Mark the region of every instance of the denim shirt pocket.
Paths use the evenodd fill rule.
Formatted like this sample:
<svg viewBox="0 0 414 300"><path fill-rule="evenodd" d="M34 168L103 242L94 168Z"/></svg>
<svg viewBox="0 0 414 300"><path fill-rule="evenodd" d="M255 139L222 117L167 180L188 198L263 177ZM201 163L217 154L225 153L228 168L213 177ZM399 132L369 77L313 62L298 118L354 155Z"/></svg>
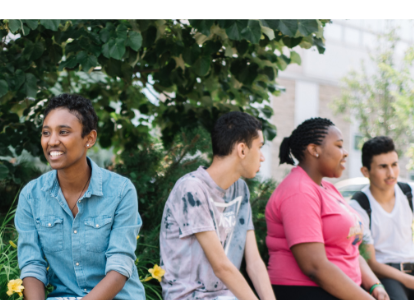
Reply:
<svg viewBox="0 0 414 300"><path fill-rule="evenodd" d="M36 219L36 223L38 227L38 232L43 251L46 252L57 252L63 250L63 219L59 217L50 215L51 216L47 216L41 217Z"/></svg>
<svg viewBox="0 0 414 300"><path fill-rule="evenodd" d="M86 231L85 229L86 237L86 250L92 252L103 252L107 249L109 241L109 236L111 231L111 227L110 225L112 221L112 217L108 216L100 216L96 217L92 217L85 219Z"/></svg>

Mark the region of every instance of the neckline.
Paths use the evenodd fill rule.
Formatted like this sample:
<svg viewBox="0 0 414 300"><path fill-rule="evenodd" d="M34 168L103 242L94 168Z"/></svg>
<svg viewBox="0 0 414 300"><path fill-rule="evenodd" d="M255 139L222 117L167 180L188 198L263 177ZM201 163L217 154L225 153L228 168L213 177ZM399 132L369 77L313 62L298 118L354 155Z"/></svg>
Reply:
<svg viewBox="0 0 414 300"><path fill-rule="evenodd" d="M365 193L366 193L372 206L373 203L373 205L378 207L380 211L382 211L385 215L389 216L393 216L394 215L396 210L397 210L398 200L399 194L396 187L394 187L394 193L395 201L394 206L391 212L387 212L382 206L374 197L371 192L368 185L365 189ZM372 199L373 201L370 200Z"/></svg>

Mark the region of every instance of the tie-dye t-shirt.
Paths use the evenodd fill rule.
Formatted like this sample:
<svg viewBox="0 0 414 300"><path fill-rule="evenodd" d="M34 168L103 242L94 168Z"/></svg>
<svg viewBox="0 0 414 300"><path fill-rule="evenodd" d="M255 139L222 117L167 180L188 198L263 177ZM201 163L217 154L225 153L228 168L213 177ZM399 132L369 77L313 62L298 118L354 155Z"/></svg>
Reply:
<svg viewBox="0 0 414 300"><path fill-rule="evenodd" d="M240 268L244 252L247 231L254 229L252 221L248 187L244 181L240 179L226 190L221 189L213 180L202 166L195 171L187 174L178 180L170 194L164 209L160 233L161 267L166 271L161 283L163 291L163 298L167 300L174 299L214 299L220 296L234 296L216 276L212 268L194 234L199 232L212 231L216 232L228 258L236 267Z"/></svg>

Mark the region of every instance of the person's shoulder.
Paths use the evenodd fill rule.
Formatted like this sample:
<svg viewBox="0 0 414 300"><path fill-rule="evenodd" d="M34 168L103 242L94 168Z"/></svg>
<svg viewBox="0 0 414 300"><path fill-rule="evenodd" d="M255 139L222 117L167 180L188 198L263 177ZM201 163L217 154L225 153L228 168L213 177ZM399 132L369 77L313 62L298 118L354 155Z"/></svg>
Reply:
<svg viewBox="0 0 414 300"><path fill-rule="evenodd" d="M99 170L100 175L102 179L102 183L103 187L109 188L120 189L120 188L124 190L127 188L135 188L133 184L130 179L124 176L109 170L96 166Z"/></svg>
<svg viewBox="0 0 414 300"><path fill-rule="evenodd" d="M34 179L33 179L26 184L21 190L21 194L36 194L42 191L42 188L52 187L54 180L56 180L56 172L55 170L51 170Z"/></svg>

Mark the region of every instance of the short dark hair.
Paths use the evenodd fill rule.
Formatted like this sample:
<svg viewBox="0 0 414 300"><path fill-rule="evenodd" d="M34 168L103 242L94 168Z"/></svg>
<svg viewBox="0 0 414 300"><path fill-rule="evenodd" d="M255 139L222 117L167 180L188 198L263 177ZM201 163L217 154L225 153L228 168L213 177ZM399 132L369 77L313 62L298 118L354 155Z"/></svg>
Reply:
<svg viewBox="0 0 414 300"><path fill-rule="evenodd" d="M223 157L229 155L232 151L235 144L242 142L246 144L250 148L253 140L259 136L258 131L263 129L261 122L249 114L237 111L233 111L223 115L217 120L211 133L213 154L215 156L219 156Z"/></svg>
<svg viewBox="0 0 414 300"><path fill-rule="evenodd" d="M290 137L285 137L282 142L280 148L279 156L280 160L280 164L286 163L289 164L294 165L294 161L291 154L300 162L302 161L304 155L304 151L309 144L321 145L323 140L328 132L328 128L335 125L331 120L325 118L321 118L317 117L306 120L298 126L292 133Z"/></svg>
<svg viewBox="0 0 414 300"><path fill-rule="evenodd" d="M66 108L76 116L82 124L83 128L82 133L82 138L93 130L97 130L97 125L98 119L95 111L90 100L83 97L79 95L73 94L61 94L49 100L48 104L44 112L44 119L53 109L60 108Z"/></svg>
<svg viewBox="0 0 414 300"><path fill-rule="evenodd" d="M395 146L393 141L390 137L384 136L378 136L373 138L372 138L367 141L363 144L362 151L362 165L370 170L370 167L372 162L373 156L388 153L394 151L396 151Z"/></svg>

